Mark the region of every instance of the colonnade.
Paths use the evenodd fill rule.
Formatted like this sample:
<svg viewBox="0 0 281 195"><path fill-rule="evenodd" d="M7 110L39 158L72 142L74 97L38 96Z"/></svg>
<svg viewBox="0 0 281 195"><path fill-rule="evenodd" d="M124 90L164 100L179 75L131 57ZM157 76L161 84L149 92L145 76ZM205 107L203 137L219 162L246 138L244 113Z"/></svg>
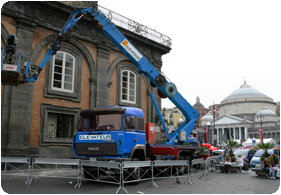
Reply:
<svg viewBox="0 0 281 195"><path fill-rule="evenodd" d="M214 129L216 130L214 131L212 131L213 143L220 144L220 145L224 143L224 140L244 140L248 139L248 128L244 127L219 127ZM216 143L215 141L216 139Z"/></svg>

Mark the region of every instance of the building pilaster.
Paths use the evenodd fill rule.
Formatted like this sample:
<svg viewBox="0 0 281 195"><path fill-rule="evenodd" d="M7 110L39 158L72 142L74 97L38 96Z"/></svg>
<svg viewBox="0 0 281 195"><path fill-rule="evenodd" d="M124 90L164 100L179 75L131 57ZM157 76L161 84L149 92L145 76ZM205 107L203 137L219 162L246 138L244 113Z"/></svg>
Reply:
<svg viewBox="0 0 281 195"><path fill-rule="evenodd" d="M96 91L96 107L107 106L107 99L110 97L107 97L108 93L107 94L108 84L107 77L108 71L108 67L109 59L108 61L110 48L104 45L98 44L97 49L97 72Z"/></svg>
<svg viewBox="0 0 281 195"><path fill-rule="evenodd" d="M16 87L12 87L11 95L10 108L9 132L8 139L8 145L6 149L6 156L28 156L29 154L30 139L31 123L31 118L33 95L33 83L29 83ZM37 24L27 21L23 19L17 19L17 46L21 46L23 51L23 60L20 62L22 63L26 60L31 58L32 47L33 33L35 28Z"/></svg>

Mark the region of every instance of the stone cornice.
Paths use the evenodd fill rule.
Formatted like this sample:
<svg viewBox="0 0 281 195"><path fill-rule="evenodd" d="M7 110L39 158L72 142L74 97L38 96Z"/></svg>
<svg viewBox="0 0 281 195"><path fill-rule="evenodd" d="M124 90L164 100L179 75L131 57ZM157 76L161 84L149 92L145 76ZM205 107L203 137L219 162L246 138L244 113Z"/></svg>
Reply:
<svg viewBox="0 0 281 195"><path fill-rule="evenodd" d="M31 31L33 32L35 27L38 25L35 23L33 23L24 19L18 18L16 20L17 24L17 28L21 28L26 30Z"/></svg>
<svg viewBox="0 0 281 195"><path fill-rule="evenodd" d="M268 101L261 100L263 101L255 100L251 100L247 101L239 101L224 103L222 103L218 106L219 108L225 105L235 104L239 104L238 103L240 104L249 103L267 103L276 105L278 103L274 102Z"/></svg>
<svg viewBox="0 0 281 195"><path fill-rule="evenodd" d="M97 6L97 2L99 1L59 1L56 3L62 4L73 7L73 8L78 7L92 7Z"/></svg>

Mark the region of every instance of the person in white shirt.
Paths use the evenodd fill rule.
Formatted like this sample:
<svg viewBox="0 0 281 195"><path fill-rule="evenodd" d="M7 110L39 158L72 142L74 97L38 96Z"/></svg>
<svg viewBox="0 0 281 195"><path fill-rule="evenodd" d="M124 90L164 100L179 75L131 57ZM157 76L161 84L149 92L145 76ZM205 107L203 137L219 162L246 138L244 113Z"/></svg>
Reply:
<svg viewBox="0 0 281 195"><path fill-rule="evenodd" d="M239 170L237 171L242 172L242 170L241 170L243 166L243 162L242 155L240 154L238 154L238 158L236 160L238 164L239 168Z"/></svg>

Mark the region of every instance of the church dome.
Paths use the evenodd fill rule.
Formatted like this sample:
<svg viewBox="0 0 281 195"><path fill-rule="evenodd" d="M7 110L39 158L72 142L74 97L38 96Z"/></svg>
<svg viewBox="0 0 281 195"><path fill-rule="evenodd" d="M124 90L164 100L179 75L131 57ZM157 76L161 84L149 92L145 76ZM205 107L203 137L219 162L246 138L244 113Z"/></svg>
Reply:
<svg viewBox="0 0 281 195"><path fill-rule="evenodd" d="M273 99L266 95L262 93L258 90L251 87L251 85L247 85L246 80L243 85L240 86L240 88L231 93L228 97L227 97L221 102L224 103L228 101L235 100L243 99L241 100L250 99L248 98L253 99L251 98L257 99L269 101L273 101Z"/></svg>
<svg viewBox="0 0 281 195"><path fill-rule="evenodd" d="M267 107L264 107L263 109L259 111L256 115L256 117L258 117L263 116L261 117L266 116L277 116L274 112Z"/></svg>
<svg viewBox="0 0 281 195"><path fill-rule="evenodd" d="M211 112L212 111L210 111L199 120L204 121L213 121L213 116Z"/></svg>
<svg viewBox="0 0 281 195"><path fill-rule="evenodd" d="M195 107L200 108L204 108L203 104L200 103L200 99L199 96L197 96L196 101L196 103L192 106Z"/></svg>
<svg viewBox="0 0 281 195"><path fill-rule="evenodd" d="M278 117L276 113L275 113L267 107L263 107L265 108L261 108L263 109L259 111L255 116L255 122L276 122L278 121Z"/></svg>

